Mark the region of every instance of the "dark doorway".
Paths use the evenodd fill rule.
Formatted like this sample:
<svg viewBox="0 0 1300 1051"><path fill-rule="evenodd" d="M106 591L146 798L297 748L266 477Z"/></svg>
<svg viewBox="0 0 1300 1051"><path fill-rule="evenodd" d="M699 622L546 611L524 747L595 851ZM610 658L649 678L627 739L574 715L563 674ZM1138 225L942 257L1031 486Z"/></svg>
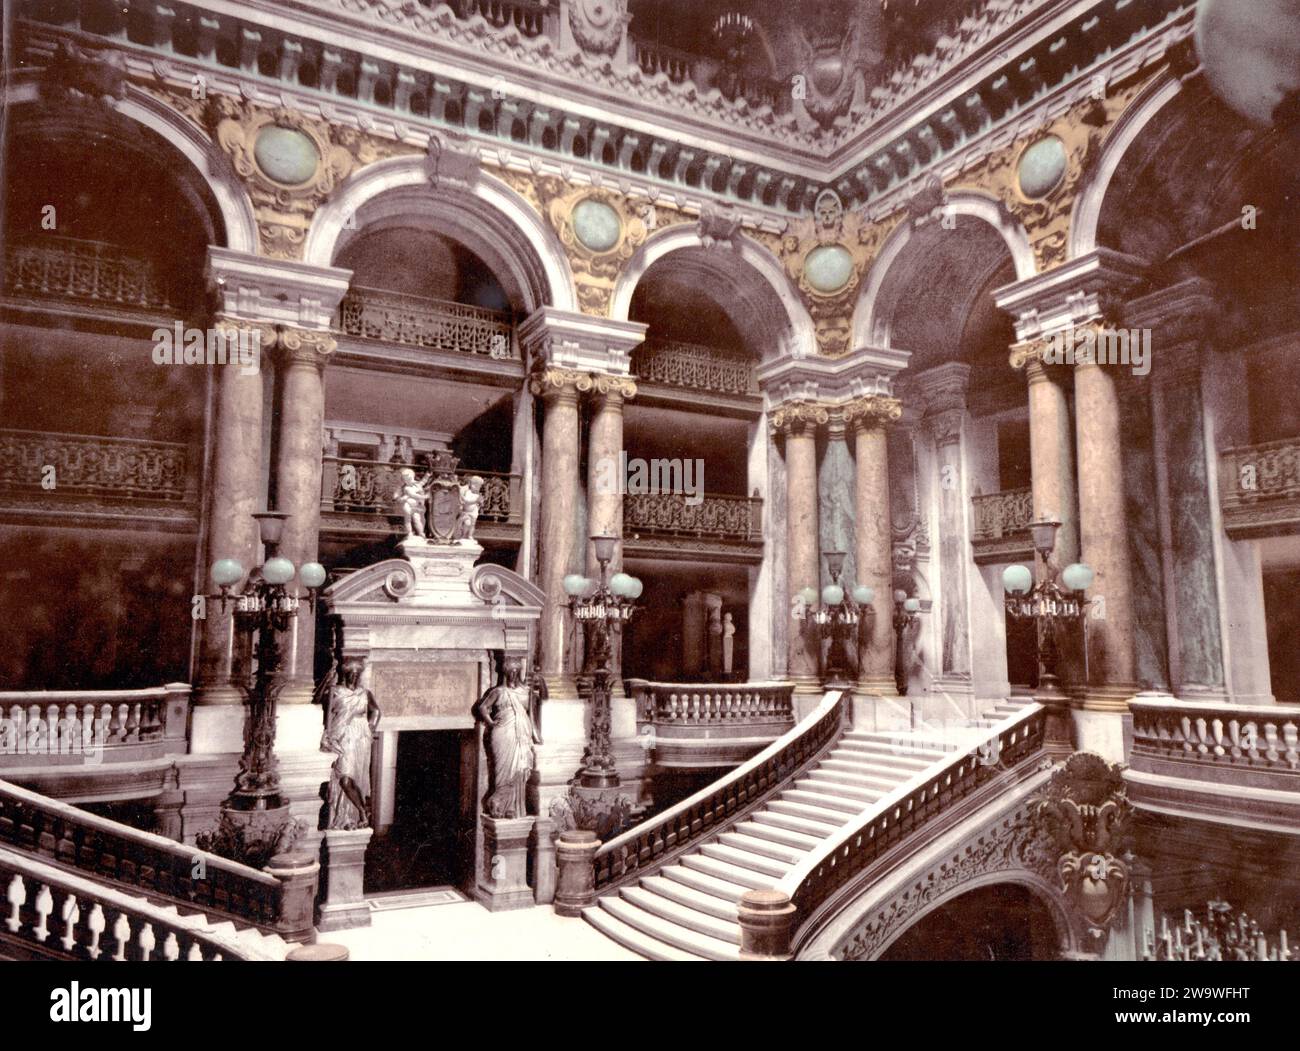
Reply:
<svg viewBox="0 0 1300 1051"><path fill-rule="evenodd" d="M901 935L879 959L885 961L952 960L962 961L1017 960L1052 960L1058 958L1058 941L1055 925L1046 906L1029 889L1013 884L997 884L967 893L931 912Z"/></svg>
<svg viewBox="0 0 1300 1051"><path fill-rule="evenodd" d="M394 823L373 840L366 859L365 890L369 893L442 886L464 887L472 875L474 829L472 819L476 784L474 731L404 731L398 736Z"/></svg>

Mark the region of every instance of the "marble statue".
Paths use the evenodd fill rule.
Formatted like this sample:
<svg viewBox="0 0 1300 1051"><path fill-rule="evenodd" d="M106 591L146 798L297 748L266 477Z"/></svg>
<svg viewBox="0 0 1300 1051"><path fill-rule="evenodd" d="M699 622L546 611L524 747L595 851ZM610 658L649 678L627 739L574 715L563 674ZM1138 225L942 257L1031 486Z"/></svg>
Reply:
<svg viewBox="0 0 1300 1051"><path fill-rule="evenodd" d="M371 739L378 728L381 712L371 692L360 685L365 661L360 658L352 657L342 660L337 680L328 691L326 722L321 748L336 755L328 791L326 828L330 830L353 830L371 827L370 800Z"/></svg>
<svg viewBox="0 0 1300 1051"><path fill-rule="evenodd" d="M459 486L460 506L454 537L456 541L473 541L474 531L484 498L484 479L480 476L475 475L470 477L466 483Z"/></svg>
<svg viewBox="0 0 1300 1051"><path fill-rule="evenodd" d="M722 634L722 655L723 671L725 675L729 676L733 673L734 653L734 637L736 630L731 612L726 612L723 617Z"/></svg>
<svg viewBox="0 0 1300 1051"><path fill-rule="evenodd" d="M485 746L490 766L489 790L483 801L485 812L494 818L516 818L526 816L526 785L535 765L535 745L541 743L529 709L530 689L525 679L523 658L506 658L501 682L485 693L473 707L472 715L485 726Z"/></svg>
<svg viewBox="0 0 1300 1051"><path fill-rule="evenodd" d="M424 537L426 532L425 523L425 509L430 499L430 495L426 487L428 479L417 481L414 470L404 466L399 472L402 484L393 497L402 513L407 536Z"/></svg>

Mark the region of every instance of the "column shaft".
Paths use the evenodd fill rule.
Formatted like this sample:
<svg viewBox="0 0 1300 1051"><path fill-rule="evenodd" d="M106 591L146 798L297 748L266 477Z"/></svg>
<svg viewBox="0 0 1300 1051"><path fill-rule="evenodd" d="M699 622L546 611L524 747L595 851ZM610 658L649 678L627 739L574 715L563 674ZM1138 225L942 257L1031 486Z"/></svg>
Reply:
<svg viewBox="0 0 1300 1051"><path fill-rule="evenodd" d="M858 681L861 689L872 694L888 696L897 695L894 673L895 645L892 626L892 529L889 500L889 478L886 433L883 425L876 421L863 421L856 426L855 439L856 468L855 506L857 582L873 589L872 616L864 617L859 627L859 666Z"/></svg>
<svg viewBox="0 0 1300 1051"><path fill-rule="evenodd" d="M789 593L793 597L806 587L819 590L820 572L818 542L818 504L815 430L806 424L793 426L786 432L785 453L787 476L787 548ZM802 624L794 623L790 629L788 676L804 693L819 689L819 637L815 624L809 619Z"/></svg>
<svg viewBox="0 0 1300 1051"><path fill-rule="evenodd" d="M1075 495L1076 487L1072 448L1072 432L1068 400L1064 389L1038 359L1032 359L1027 363L1031 462L1034 515L1036 519L1049 514L1061 522L1050 564L1057 570L1076 561L1079 556L1079 537Z"/></svg>
<svg viewBox="0 0 1300 1051"><path fill-rule="evenodd" d="M1133 606L1127 520L1125 514L1119 401L1113 376L1101 364L1087 363L1075 367L1076 426L1079 479L1079 514L1082 557L1097 574L1089 594L1102 603L1087 619L1089 683L1085 707L1101 710L1119 710L1136 690L1133 636Z"/></svg>

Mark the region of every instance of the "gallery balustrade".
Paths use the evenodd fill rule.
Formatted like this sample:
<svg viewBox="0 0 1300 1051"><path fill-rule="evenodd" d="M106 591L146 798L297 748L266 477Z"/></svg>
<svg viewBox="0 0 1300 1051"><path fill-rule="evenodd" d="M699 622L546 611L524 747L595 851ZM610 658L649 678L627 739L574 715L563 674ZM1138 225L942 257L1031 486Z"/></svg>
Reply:
<svg viewBox="0 0 1300 1051"><path fill-rule="evenodd" d="M340 303L338 324L342 335L496 359L517 362L522 358L514 335L513 317L508 313L448 301L353 286Z"/></svg>
<svg viewBox="0 0 1300 1051"><path fill-rule="evenodd" d="M759 392L753 361L743 354L698 344L656 339L652 339L634 349L632 360L633 371L641 381L713 393L757 396Z"/></svg>
<svg viewBox="0 0 1300 1051"><path fill-rule="evenodd" d="M7 296L30 298L63 298L114 306L163 311L170 310L168 296L156 277L152 263L145 258L108 243L49 235L37 241L17 241L6 246L4 261L4 291Z"/></svg>
<svg viewBox="0 0 1300 1051"><path fill-rule="evenodd" d="M409 466L420 476L426 469L419 465L327 456L323 458L321 503L322 510L357 514L394 515L394 495L402 485L399 471ZM519 522L522 511L520 496L521 475L464 469L456 473L463 484L473 475L484 479L479 521L500 523Z"/></svg>
<svg viewBox="0 0 1300 1051"><path fill-rule="evenodd" d="M188 470L188 449L184 444L133 438L63 434L0 429L0 489L46 491L57 494L84 494L131 500L180 501L194 497L194 486Z"/></svg>
<svg viewBox="0 0 1300 1051"><path fill-rule="evenodd" d="M700 684L662 683L630 678L624 681L636 704L638 727L654 729L654 760L659 767L692 768L712 768L738 765L783 735L794 724L793 683L764 683Z"/></svg>
<svg viewBox="0 0 1300 1051"><path fill-rule="evenodd" d="M670 493L646 494L627 494L623 500L624 536L643 534L647 536L704 538L727 541L762 541L762 499L705 493L698 503L691 503L685 494Z"/></svg>
<svg viewBox="0 0 1300 1051"><path fill-rule="evenodd" d="M1033 548L1029 526L1033 518L1033 496L1031 488L1020 488L971 497L974 522L971 542L976 562L1002 562L1032 558Z"/></svg>
<svg viewBox="0 0 1300 1051"><path fill-rule="evenodd" d="M1300 532L1300 438L1291 438L1252 446L1231 449L1220 453L1220 504L1225 531L1236 540Z"/></svg>

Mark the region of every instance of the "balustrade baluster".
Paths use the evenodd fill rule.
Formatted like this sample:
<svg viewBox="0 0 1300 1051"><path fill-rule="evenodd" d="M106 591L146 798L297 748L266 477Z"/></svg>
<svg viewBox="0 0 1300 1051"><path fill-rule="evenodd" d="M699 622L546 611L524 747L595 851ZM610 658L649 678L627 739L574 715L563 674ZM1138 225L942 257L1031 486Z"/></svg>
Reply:
<svg viewBox="0 0 1300 1051"><path fill-rule="evenodd" d="M164 941L163 948L163 955L166 960L171 961L178 960L180 953L178 940L175 931L169 931Z"/></svg>
<svg viewBox="0 0 1300 1051"><path fill-rule="evenodd" d="M20 925L20 909L26 902L26 886L20 875L14 874L8 886L6 897L11 909L9 917L5 921L6 926L11 933L16 933Z"/></svg>
<svg viewBox="0 0 1300 1051"><path fill-rule="evenodd" d="M38 942L44 943L49 935L49 919L54 910L54 902L52 893L48 884L42 883L33 905L38 921L33 928L33 934Z"/></svg>
<svg viewBox="0 0 1300 1051"><path fill-rule="evenodd" d="M69 893L64 901L60 912L60 916L64 923L64 933L61 939L61 943L65 952L71 952L75 943L76 933L76 926L80 918L80 909L76 897Z"/></svg>

